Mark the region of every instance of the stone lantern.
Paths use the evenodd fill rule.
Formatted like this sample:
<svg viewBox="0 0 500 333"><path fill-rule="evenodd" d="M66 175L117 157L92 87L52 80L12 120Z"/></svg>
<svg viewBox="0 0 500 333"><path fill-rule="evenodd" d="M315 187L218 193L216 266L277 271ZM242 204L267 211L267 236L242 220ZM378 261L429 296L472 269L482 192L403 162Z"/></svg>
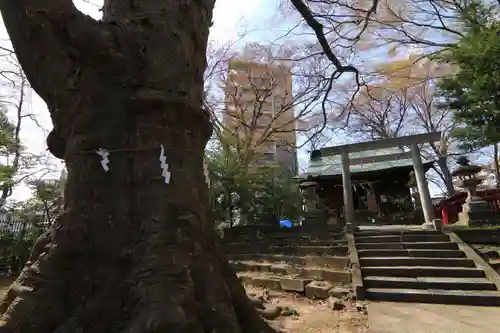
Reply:
<svg viewBox="0 0 500 333"><path fill-rule="evenodd" d="M324 205L323 201L318 195L318 191L320 187L318 183L313 181L307 181L300 184L300 188L302 193L302 196L305 202L305 208L303 214L304 219L302 223L302 227L315 227L326 226L327 219Z"/></svg>
<svg viewBox="0 0 500 333"><path fill-rule="evenodd" d="M413 198L415 207L413 207L417 210L422 210L420 195L418 191L417 184L414 171L409 172L409 180L407 184L406 184L408 188L409 188L411 193L411 197Z"/></svg>
<svg viewBox="0 0 500 333"><path fill-rule="evenodd" d="M302 191L302 195L304 200L305 206L305 212L312 212L317 210L318 209L319 199L317 192L318 184L315 182L311 181L307 181L305 182L300 184L300 187Z"/></svg>
<svg viewBox="0 0 500 333"><path fill-rule="evenodd" d="M467 194L467 198L462 206L462 212L459 213L459 224L472 226L494 224L500 224L500 213L491 208L488 203L477 196L477 186L483 181L477 178L477 174L482 170L482 167L477 165L472 165L466 157L462 157L456 162L459 166L453 171L451 175L459 180L457 186L465 190Z"/></svg>

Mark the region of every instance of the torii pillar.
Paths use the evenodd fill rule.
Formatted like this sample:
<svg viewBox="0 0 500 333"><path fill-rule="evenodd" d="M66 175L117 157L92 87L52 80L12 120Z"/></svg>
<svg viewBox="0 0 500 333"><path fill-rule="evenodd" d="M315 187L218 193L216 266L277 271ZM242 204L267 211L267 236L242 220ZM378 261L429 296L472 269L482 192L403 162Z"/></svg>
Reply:
<svg viewBox="0 0 500 333"><path fill-rule="evenodd" d="M425 222L423 226L424 230L427 227L433 227L434 211L428 185L426 178L419 147L417 143L412 143L411 148L412 158L417 186L419 194L421 205L423 211Z"/></svg>
<svg viewBox="0 0 500 333"><path fill-rule="evenodd" d="M366 163L388 161L402 159L412 159L424 216L425 222L421 227L426 228L433 225L434 211L427 182L418 144L440 141L441 137L441 132L432 132L380 140L330 147L319 149L320 156L326 156L341 155L342 169L344 209L346 229L348 231L354 228L356 223L354 212L350 166ZM349 153L361 152L371 150L376 150L393 147L401 147L404 146L410 146L412 151L393 154L350 159Z"/></svg>
<svg viewBox="0 0 500 333"><path fill-rule="evenodd" d="M355 217L354 212L354 208L352 188L351 178L350 167L349 155L347 151L341 151L342 170L343 192L344 209L344 213L345 229L348 231L352 231L354 228L354 219Z"/></svg>

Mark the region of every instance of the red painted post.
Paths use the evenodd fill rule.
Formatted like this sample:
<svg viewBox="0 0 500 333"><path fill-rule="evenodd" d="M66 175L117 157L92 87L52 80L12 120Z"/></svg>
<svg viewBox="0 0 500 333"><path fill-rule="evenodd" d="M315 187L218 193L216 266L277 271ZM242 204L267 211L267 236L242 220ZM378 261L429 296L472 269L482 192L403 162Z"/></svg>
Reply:
<svg viewBox="0 0 500 333"><path fill-rule="evenodd" d="M448 218L448 214L446 205L442 205L441 212L441 217L443 225L445 225L449 223Z"/></svg>

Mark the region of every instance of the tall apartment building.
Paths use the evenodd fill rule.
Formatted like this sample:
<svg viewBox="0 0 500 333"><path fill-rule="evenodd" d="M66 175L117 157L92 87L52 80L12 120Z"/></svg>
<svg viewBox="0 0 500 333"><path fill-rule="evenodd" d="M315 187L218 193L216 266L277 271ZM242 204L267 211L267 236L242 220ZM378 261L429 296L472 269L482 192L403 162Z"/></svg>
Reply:
<svg viewBox="0 0 500 333"><path fill-rule="evenodd" d="M226 133L238 138L240 142L249 142L249 149L253 150L258 163L264 163L277 162L295 171L297 170L296 141L296 121L293 108L292 81L291 71L286 67L239 60L231 60L228 67L228 75L225 89L226 97L226 112L223 120Z"/></svg>

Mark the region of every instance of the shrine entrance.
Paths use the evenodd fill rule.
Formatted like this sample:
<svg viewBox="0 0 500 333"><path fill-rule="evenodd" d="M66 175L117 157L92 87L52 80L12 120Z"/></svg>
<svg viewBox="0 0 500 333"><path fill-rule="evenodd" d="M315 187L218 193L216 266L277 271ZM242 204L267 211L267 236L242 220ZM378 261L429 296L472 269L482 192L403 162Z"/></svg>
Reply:
<svg viewBox="0 0 500 333"><path fill-rule="evenodd" d="M306 199L305 220L312 224L317 224L321 222L333 224L344 224L348 230L360 222L382 220L380 217L386 216L400 210L409 214L405 209L410 209L415 215L415 223L425 221L424 226L431 225L434 218L434 211L425 174L431 167L434 161L422 159L419 145L440 140L441 132L435 132L381 140L323 148L311 152L310 164L306 172L299 176L302 189ZM416 188L416 194L409 191L412 187ZM416 203L411 203L413 197Z"/></svg>

